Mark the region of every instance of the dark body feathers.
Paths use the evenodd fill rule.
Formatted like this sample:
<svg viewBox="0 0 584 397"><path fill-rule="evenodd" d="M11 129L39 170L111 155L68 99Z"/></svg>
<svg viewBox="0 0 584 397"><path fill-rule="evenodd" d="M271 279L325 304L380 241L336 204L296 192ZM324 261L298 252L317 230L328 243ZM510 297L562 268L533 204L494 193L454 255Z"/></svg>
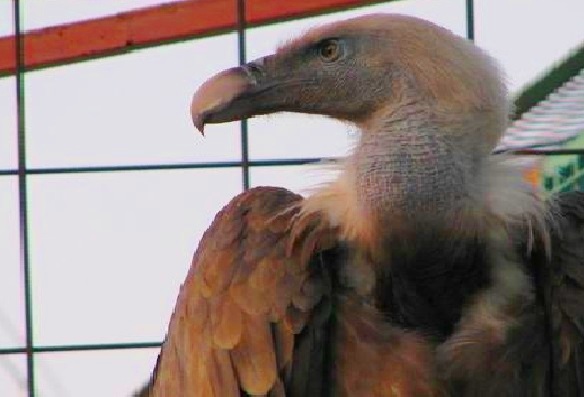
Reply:
<svg viewBox="0 0 584 397"><path fill-rule="evenodd" d="M375 296L377 306L393 322L407 329L415 330L442 341L452 333L454 327L460 318L463 306L472 295L489 285L490 275L487 264L487 246L478 238L463 238L453 241L451 237L437 233L425 233L421 232L414 241L392 241L389 256L389 266L378 266Z"/></svg>
<svg viewBox="0 0 584 397"><path fill-rule="evenodd" d="M550 371L553 375L551 386L555 396L584 396L584 192L572 192L557 195L553 209L554 221L552 239L552 254L549 266L540 271L539 287L545 307L546 319L551 322L548 326L549 339L545 341L552 344L549 349L553 355Z"/></svg>

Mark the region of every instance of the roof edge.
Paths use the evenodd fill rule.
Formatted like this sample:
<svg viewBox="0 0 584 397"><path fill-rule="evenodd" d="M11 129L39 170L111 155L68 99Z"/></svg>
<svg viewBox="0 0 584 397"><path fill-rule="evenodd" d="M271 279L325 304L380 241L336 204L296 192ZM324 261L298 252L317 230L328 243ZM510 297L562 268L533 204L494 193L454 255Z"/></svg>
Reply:
<svg viewBox="0 0 584 397"><path fill-rule="evenodd" d="M570 54L566 58L550 68L548 72L542 77L529 85L519 94L514 98L514 109L511 115L512 120L519 119L523 113L527 112L538 103L544 100L553 92L567 82L584 68L584 42L580 46L570 51Z"/></svg>

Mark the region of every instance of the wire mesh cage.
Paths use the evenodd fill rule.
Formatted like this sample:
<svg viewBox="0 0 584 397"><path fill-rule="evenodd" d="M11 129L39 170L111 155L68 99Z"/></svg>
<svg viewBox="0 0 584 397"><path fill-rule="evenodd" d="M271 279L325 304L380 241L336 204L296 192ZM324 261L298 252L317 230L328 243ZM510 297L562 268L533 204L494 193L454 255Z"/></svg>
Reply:
<svg viewBox="0 0 584 397"><path fill-rule="evenodd" d="M413 0L391 1L326 0L282 3L260 0L101 2L97 4L54 2L49 5L18 1L0 3L0 13L8 23L0 26L0 214L0 395L59 396L130 394L149 378L181 283L187 271L194 247L217 211L234 195L256 185L281 185L299 192L331 178L334 173L320 165L346 155L355 139L355 133L338 121L288 114L214 126L205 138L196 135L188 116L188 102L195 88L213 73L268 53L289 37L323 22L374 12L397 12L420 16L444 26L488 49L508 67L519 112L497 151L510 153L525 163L527 178L550 192L584 189L584 73L584 48L568 51L580 45L584 32L579 16L584 10L576 1L559 6L550 2L524 15L530 21L520 39L513 35L517 27L509 3L465 0ZM550 50L534 49L525 37L536 38L542 20L571 27L569 32L550 30Z"/></svg>

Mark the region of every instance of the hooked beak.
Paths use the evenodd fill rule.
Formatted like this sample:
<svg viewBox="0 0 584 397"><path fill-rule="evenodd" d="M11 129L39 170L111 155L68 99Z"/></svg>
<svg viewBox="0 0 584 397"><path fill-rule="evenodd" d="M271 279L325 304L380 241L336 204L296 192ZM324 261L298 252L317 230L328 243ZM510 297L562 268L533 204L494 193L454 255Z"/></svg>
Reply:
<svg viewBox="0 0 584 397"><path fill-rule="evenodd" d="M196 92L193 97L190 110L194 126L204 135L204 128L207 123L219 123L237 120L257 114L261 107L254 101L259 93L263 93L270 88L264 82L265 78L264 58L260 58L245 65L228 69L217 74L205 82Z"/></svg>

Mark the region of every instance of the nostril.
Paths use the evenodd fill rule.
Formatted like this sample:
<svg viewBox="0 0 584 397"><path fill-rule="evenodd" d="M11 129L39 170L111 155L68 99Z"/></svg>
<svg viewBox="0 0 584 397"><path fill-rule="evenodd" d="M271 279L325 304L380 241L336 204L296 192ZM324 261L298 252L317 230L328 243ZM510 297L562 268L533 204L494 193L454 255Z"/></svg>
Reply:
<svg viewBox="0 0 584 397"><path fill-rule="evenodd" d="M254 63L250 63L248 66L251 72L254 73L262 73L262 68L258 65Z"/></svg>
<svg viewBox="0 0 584 397"><path fill-rule="evenodd" d="M263 69L259 66L255 64L250 64L249 67L250 72L255 76L259 77L259 76L263 75Z"/></svg>
<svg viewBox="0 0 584 397"><path fill-rule="evenodd" d="M255 83L265 75L265 71L263 63L263 58L261 58L250 62L243 66L245 71L248 75L250 79Z"/></svg>

